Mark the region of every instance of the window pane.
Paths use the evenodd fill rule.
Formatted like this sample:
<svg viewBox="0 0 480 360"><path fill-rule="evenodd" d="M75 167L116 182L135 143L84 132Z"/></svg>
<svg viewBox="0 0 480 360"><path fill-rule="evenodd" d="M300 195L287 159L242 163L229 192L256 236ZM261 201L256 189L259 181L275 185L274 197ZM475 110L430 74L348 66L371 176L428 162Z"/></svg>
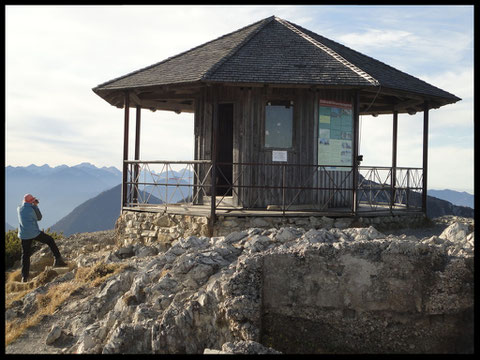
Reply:
<svg viewBox="0 0 480 360"><path fill-rule="evenodd" d="M265 112L265 147L270 148L291 148L292 146L293 111L293 106L273 105L266 105Z"/></svg>

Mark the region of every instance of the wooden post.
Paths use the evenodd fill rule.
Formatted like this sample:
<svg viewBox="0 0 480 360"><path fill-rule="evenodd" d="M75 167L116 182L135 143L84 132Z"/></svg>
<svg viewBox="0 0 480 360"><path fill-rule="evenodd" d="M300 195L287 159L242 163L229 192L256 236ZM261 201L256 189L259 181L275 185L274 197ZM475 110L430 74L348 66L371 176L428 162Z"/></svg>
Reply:
<svg viewBox="0 0 480 360"><path fill-rule="evenodd" d="M217 168L217 160L218 138L218 101L216 87L212 91L212 125L211 148L212 165L211 178L211 201L210 224L210 230L213 236L213 227L216 220L216 215L215 211L216 205L216 190Z"/></svg>
<svg viewBox="0 0 480 360"><path fill-rule="evenodd" d="M127 201L127 186L128 170L128 166L126 162L128 160L128 156L129 124L129 94L127 90L125 93L124 107L125 111L124 116L124 139L123 162L123 167L122 190L122 203L121 210L126 205Z"/></svg>
<svg viewBox="0 0 480 360"><path fill-rule="evenodd" d="M353 101L353 165L353 176L352 206L353 214L357 216L358 197L357 199L358 177L358 156L359 148L358 150L359 142L359 95L358 91L355 91Z"/></svg>
<svg viewBox="0 0 480 360"><path fill-rule="evenodd" d="M141 109L140 105L137 105L136 110L136 122L135 145L135 151L134 158L135 160L139 160L140 150L140 136L141 114ZM135 164L134 177L135 181L133 195L133 201L134 203L138 203L138 184L139 168L139 164Z"/></svg>
<svg viewBox="0 0 480 360"><path fill-rule="evenodd" d="M391 210L393 207L395 202L396 190L396 178L397 156L397 147L398 125L398 111L393 111L393 131L392 140L392 158L391 181Z"/></svg>
<svg viewBox="0 0 480 360"><path fill-rule="evenodd" d="M429 115L429 105L428 101L424 101L424 113L423 136L423 160L422 193L422 210L426 216L427 208L427 181L428 159L428 137Z"/></svg>
<svg viewBox="0 0 480 360"><path fill-rule="evenodd" d="M284 218L285 216L285 199L286 181L286 174L285 163L283 163L282 166L282 214Z"/></svg>

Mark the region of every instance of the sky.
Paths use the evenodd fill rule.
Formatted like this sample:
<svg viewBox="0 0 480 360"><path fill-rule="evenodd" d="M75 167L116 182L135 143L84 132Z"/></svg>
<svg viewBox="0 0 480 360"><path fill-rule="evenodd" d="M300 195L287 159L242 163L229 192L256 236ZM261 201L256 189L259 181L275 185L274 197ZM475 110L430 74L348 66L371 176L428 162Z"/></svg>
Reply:
<svg viewBox="0 0 480 360"><path fill-rule="evenodd" d="M121 170L123 154L123 110L110 105L91 90L97 85L168 58L272 15L285 19L383 62L460 97L462 101L430 111L429 135L428 188L473 192L474 168L473 81L473 6L378 6L354 5L256 6L252 5L196 6L145 5L141 6L39 6L5 6L6 27L5 36L6 69L5 164L13 166L43 165L58 166L63 164L71 166L87 161L98 167L114 166ZM194 155L193 114L143 110L142 119L140 159L145 160L192 160ZM361 116L360 152L365 166L391 166L392 132L392 115ZM398 166L422 167L423 113L398 116ZM133 158L134 121L131 122L129 160Z"/></svg>

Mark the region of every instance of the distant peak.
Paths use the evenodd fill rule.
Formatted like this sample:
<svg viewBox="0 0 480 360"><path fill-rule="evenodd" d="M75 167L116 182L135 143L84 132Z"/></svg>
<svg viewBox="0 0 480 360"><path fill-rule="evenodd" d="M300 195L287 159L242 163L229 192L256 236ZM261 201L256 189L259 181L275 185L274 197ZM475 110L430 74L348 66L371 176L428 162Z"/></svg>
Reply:
<svg viewBox="0 0 480 360"><path fill-rule="evenodd" d="M97 168L96 166L88 162L83 162L79 164L73 167L82 167Z"/></svg>
<svg viewBox="0 0 480 360"><path fill-rule="evenodd" d="M49 168L51 167L47 164L41 165L41 166L33 164L31 164L25 168L41 168L46 169L44 168Z"/></svg>
<svg viewBox="0 0 480 360"><path fill-rule="evenodd" d="M121 171L119 169L114 166L108 166L110 167L104 166L100 169L111 170Z"/></svg>

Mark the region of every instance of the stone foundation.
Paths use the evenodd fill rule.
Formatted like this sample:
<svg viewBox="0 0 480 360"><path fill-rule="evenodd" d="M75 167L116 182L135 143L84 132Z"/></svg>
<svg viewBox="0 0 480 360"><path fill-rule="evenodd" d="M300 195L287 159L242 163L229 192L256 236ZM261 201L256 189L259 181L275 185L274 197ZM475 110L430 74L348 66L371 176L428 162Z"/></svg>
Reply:
<svg viewBox="0 0 480 360"><path fill-rule="evenodd" d="M141 244L150 245L154 243L163 245L164 249L168 249L173 241L181 237L185 238L189 236L224 236L234 232L252 228L268 229L286 227L298 227L306 229L332 228L365 227L372 226L379 230L420 227L426 224L428 220L423 213L387 216L363 217L343 217L333 218L322 216L299 217L231 216L219 215L213 229L210 229L208 216L197 216L150 212L124 211L117 220L115 227L117 233L118 245L123 246L134 244Z"/></svg>

